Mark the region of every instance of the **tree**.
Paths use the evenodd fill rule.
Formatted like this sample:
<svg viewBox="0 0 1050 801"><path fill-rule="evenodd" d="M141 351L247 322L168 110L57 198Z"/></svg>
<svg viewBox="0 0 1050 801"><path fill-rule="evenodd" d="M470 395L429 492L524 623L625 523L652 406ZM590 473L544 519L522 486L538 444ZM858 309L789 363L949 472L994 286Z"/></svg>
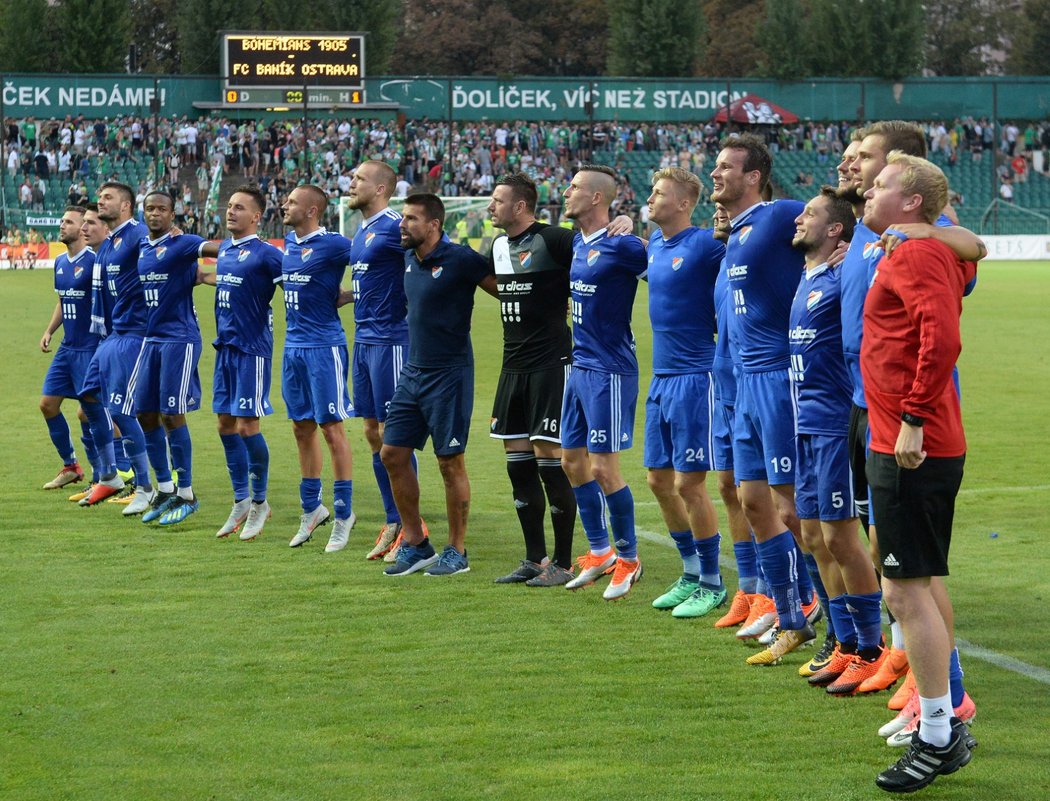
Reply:
<svg viewBox="0 0 1050 801"><path fill-rule="evenodd" d="M182 70L187 74L220 74L220 30L238 30L244 28L244 20L252 20L252 29L258 28L260 7L258 0L254 2L231 3L226 0L180 0L175 13L175 23Z"/></svg>
<svg viewBox="0 0 1050 801"><path fill-rule="evenodd" d="M756 43L756 29L763 19L764 11L764 0L707 0L704 5L707 29L711 33L700 65L699 74L714 77L734 77L754 74L762 54Z"/></svg>
<svg viewBox="0 0 1050 801"><path fill-rule="evenodd" d="M522 22L511 10L512 2L504 0L410 0L405 6L404 27L395 47L392 71L397 74L464 75L504 75L527 74L532 70L536 57L545 47L543 34L537 27Z"/></svg>
<svg viewBox="0 0 1050 801"><path fill-rule="evenodd" d="M912 0L865 0L861 2L842 0L812 0L808 37L810 41L835 44L814 51L811 60L812 74L816 76L843 76L848 77L871 76L894 80L918 73L922 64L925 24L922 5Z"/></svg>
<svg viewBox="0 0 1050 801"><path fill-rule="evenodd" d="M84 72L88 73L125 72L131 28L131 20L128 3L123 0L61 0L54 8L56 27L59 45L52 57L50 71Z"/></svg>
<svg viewBox="0 0 1050 801"><path fill-rule="evenodd" d="M1050 0L1024 0L1021 14L1017 16L1017 20L1023 20L1025 24L1018 24L1015 32L1016 40L1007 63L1008 70L1013 74L1026 75L1044 75L1049 71L1047 55L1050 51Z"/></svg>
<svg viewBox="0 0 1050 801"><path fill-rule="evenodd" d="M766 0L764 21L758 26L755 43L761 52L755 71L756 75L784 80L793 80L812 74L811 40L808 32L809 20L801 0Z"/></svg>
<svg viewBox="0 0 1050 801"><path fill-rule="evenodd" d="M530 15L530 24L544 31L546 42L535 54L534 64L529 73L538 75L587 76L603 75L605 71L609 33L609 18L604 0L569 0L568 2L545 4L527 10L521 6L517 7Z"/></svg>
<svg viewBox="0 0 1050 801"><path fill-rule="evenodd" d="M700 0L607 0L609 18L608 69L610 75L658 77L691 77L702 57L706 35L706 25Z"/></svg>
<svg viewBox="0 0 1050 801"><path fill-rule="evenodd" d="M0 69L7 72L46 72L54 70L55 49L51 11L46 0L4 0L0 5Z"/></svg>
<svg viewBox="0 0 1050 801"><path fill-rule="evenodd" d="M164 0L130 0L132 26L131 33L131 41L136 45L138 54L138 71L146 73L181 73L181 52L178 45L178 35L175 12L171 3Z"/></svg>
<svg viewBox="0 0 1050 801"><path fill-rule="evenodd" d="M1006 11L1001 0L928 0L924 4L926 13L925 56L925 68L936 75L981 75L998 69L998 62L987 58L988 51L1004 49L1003 22Z"/></svg>

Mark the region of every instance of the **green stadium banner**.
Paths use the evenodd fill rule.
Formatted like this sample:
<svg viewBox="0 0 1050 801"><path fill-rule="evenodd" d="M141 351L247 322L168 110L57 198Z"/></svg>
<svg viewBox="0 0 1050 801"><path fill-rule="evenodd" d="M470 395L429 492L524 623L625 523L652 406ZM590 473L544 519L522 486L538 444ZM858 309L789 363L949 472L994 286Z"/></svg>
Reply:
<svg viewBox="0 0 1050 801"><path fill-rule="evenodd" d="M899 118L915 120L948 119L967 116L992 117L994 107L1000 118L1037 119L1050 115L1050 78L960 78L912 79L894 83L872 79L816 79L788 82L746 78L678 80L579 78L569 79L389 78L367 80L368 101L397 102L408 116L415 118L470 120L524 119L529 120L615 120L645 122L694 122L710 120L726 103L750 93L766 98L805 119L832 120Z"/></svg>
<svg viewBox="0 0 1050 801"><path fill-rule="evenodd" d="M706 122L726 104L749 93L763 97L808 120L845 120L898 118L914 120L950 119L968 116L1007 119L1041 119L1050 115L1050 77L942 78L916 78L894 83L872 79L815 79L786 82L747 78L678 80L587 78L378 77L366 79L366 103L393 104L410 119L479 121L488 120L584 121L589 119L634 122ZM222 99L220 78L212 76L78 75L3 75L3 106L7 116L48 118L82 114L89 118L147 114L155 92L160 99L160 113L168 117L200 114L194 103L218 104ZM362 117L393 112L343 108L333 113ZM227 109L225 113L240 115L248 110Z"/></svg>
<svg viewBox="0 0 1050 801"><path fill-rule="evenodd" d="M150 102L155 96L160 98L160 114L166 116L199 115L199 111L192 106L195 101L219 101L220 83L217 77L182 76L80 75L3 75L2 95L5 115L17 117L33 116L43 119L82 115L90 119L128 115L144 116L150 114Z"/></svg>

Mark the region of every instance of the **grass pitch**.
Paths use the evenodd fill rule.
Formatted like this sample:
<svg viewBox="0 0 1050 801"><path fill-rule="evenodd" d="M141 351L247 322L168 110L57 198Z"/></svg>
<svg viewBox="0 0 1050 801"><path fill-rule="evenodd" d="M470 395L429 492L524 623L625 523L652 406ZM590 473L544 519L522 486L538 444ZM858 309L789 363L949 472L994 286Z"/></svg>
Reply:
<svg viewBox="0 0 1050 801"><path fill-rule="evenodd" d="M294 440L280 401L278 358L272 397L278 412L262 424L272 452L270 496L274 517L257 543L215 541L232 499L213 416L190 415L200 512L175 530L163 530L122 518L114 504L84 510L66 502L67 493L39 490L59 466L35 405L48 359L36 346L55 301L49 271L0 274L0 336L6 346L0 412L0 530L2 534L0 799L553 799L866 799L883 797L872 777L897 757L874 733L889 717L884 696L838 700L804 685L796 673L802 654L766 670L742 664L750 650L705 621L676 621L648 605L680 572L674 549L642 540L646 576L625 601L608 605L595 587L575 593L491 584L521 558L522 545L500 446L485 435L502 346L496 303L478 292L474 332L477 363L475 418L467 459L474 499L468 543L472 572L449 579L383 577L380 565L362 559L383 519L365 442L355 421L348 425L357 462L354 500L359 521L345 552L324 556L325 533L299 551L286 547L299 514ZM1050 670L1044 611L1050 592L1045 550L1050 480L1050 442L1044 418L1050 386L1046 341L1050 341L1050 264L995 263L982 266L980 286L966 302L961 373L970 451L957 513L951 582L959 637L1040 668ZM1050 693L1046 684L964 654L967 686L978 706L976 759L965 770L936 782L924 795L944 799L1030 799L1050 797ZM638 504L638 527L661 533L658 510L646 487L640 445L622 460ZM432 456L420 456L424 514L438 546L444 540L443 497ZM649 373L644 286L635 318L644 377ZM205 340L213 333L211 288L197 289ZM206 346L201 364L207 409L213 351ZM77 435L71 401L64 408Z"/></svg>

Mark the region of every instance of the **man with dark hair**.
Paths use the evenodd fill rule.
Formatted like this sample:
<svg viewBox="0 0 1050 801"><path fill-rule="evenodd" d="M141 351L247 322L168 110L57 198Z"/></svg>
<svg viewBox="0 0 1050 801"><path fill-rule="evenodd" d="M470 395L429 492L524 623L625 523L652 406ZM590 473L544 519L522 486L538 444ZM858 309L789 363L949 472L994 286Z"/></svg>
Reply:
<svg viewBox="0 0 1050 801"><path fill-rule="evenodd" d="M404 576L425 569L428 576L447 576L470 570L465 545L470 503L470 486L464 458L473 403L473 355L470 337L470 324L476 286L496 297L496 278L485 259L469 248L451 243L442 231L444 208L440 198L431 194L413 194L406 199L400 224L405 255L404 285L408 303L409 357L389 406L381 453L402 522L402 541L395 562L385 570L386 576ZM450 542L438 556L422 525L419 512L419 482L412 464L413 449L421 449L430 437L444 483Z"/></svg>
<svg viewBox="0 0 1050 801"><path fill-rule="evenodd" d="M352 294L355 328L351 370L355 411L363 421L363 432L372 452L372 468L384 506L385 522L366 558L375 559L386 556L392 561L401 536L402 524L390 485L389 477L380 457L386 415L404 363L404 353L409 340L404 282L405 254L401 244L400 215L388 207L397 176L385 162L369 159L357 167L350 182L348 199L350 208L361 212L363 220L352 241L351 254Z"/></svg>
<svg viewBox="0 0 1050 801"><path fill-rule="evenodd" d="M206 274L202 280L216 286L215 308L216 338L213 343L217 352L213 380L213 411L218 417L218 428L234 493L234 504L226 521L215 536L226 538L243 526L239 538L243 541L252 540L260 534L271 512L267 499L269 451L260 428L260 418L273 412L269 397L272 364L273 334L271 302L276 286L281 280L281 251L258 237L258 227L266 206L265 196L255 185L244 185L236 188L229 199L226 214L227 229L232 236L219 245L215 273Z"/></svg>
<svg viewBox="0 0 1050 801"><path fill-rule="evenodd" d="M726 613L715 622L717 629L738 626L742 631L749 623L764 632L771 626L774 613L763 611L773 607L764 578L761 573L755 543L740 501L735 477L732 446L739 361L739 351L729 338L727 319L733 308L724 252L713 290L717 329L717 336L712 364L714 409L712 428L712 464L718 475L718 490L727 511L727 521L733 541L733 550L737 568L739 586ZM727 244L731 234L731 224L728 212L722 204L716 203L713 218L712 235L715 240ZM758 620L765 614L770 614L769 620ZM751 619L753 609L756 619Z"/></svg>
<svg viewBox="0 0 1050 801"><path fill-rule="evenodd" d="M45 376L39 407L45 419L49 434L63 465L56 477L44 485L44 489L57 489L84 479L84 472L77 459L68 424L60 409L63 398L77 398L83 378L99 340L98 336L90 332L90 290L94 253L86 245L82 230L85 209L80 206L67 206L59 224L59 240L68 250L55 259L54 286L59 299L40 340L40 351L49 354L52 336L59 327L63 327L63 338ZM86 454L89 461L93 460L93 451Z"/></svg>
<svg viewBox="0 0 1050 801"><path fill-rule="evenodd" d="M498 179L487 210L494 226L504 232L494 239L490 260L495 273L504 333L503 364L493 405L489 436L503 440L515 506L525 541L525 557L514 571L496 579L496 583L521 583L531 586L558 586L572 579L572 542L576 516L576 500L561 464L561 405L566 376L571 369L572 337L566 321L573 236L572 231L538 222L535 217L537 193L534 183L524 173L512 173ZM544 528L545 500L549 502L554 539L554 556L548 560Z"/></svg>
<svg viewBox="0 0 1050 801"><path fill-rule="evenodd" d="M576 172L564 194L564 216L576 222L580 230L574 238L574 252L570 274L571 308L573 327L573 370L567 382L562 409L562 463L572 485L589 545L588 553L578 558L580 572L564 586L574 590L591 584L611 570L614 576L602 595L607 601L624 597L643 574L637 551L633 495L620 470L619 452L632 447L638 387L638 370L631 319L638 278L647 271L644 243L635 236L608 236L609 209L617 193L616 173L606 166L584 165ZM607 508L615 540L611 544L605 513Z"/></svg>
<svg viewBox="0 0 1050 801"><path fill-rule="evenodd" d="M200 407L201 388L197 367L201 350L201 336L191 294L198 281L198 264L205 242L201 237L188 234L173 236L174 206L172 195L154 190L145 197L144 214L150 236L141 244L137 267L147 307L145 339L134 368L129 386L138 419L147 437L162 426L167 433L172 467L178 476L177 492L157 507L160 513L156 518L161 526L180 523L200 508L192 487L192 446L185 415ZM153 463L155 473L161 474L167 467L167 453Z"/></svg>
<svg viewBox="0 0 1050 801"><path fill-rule="evenodd" d="M746 659L749 665L776 665L784 655L815 638L811 621L821 615L807 570L797 570L802 554L796 540L802 537L794 503L795 448L787 331L791 301L799 283L803 259L792 244L796 219L804 205L792 200L762 202L762 194L768 184L771 158L761 138L746 134L727 137L711 174L714 186L711 201L722 203L731 216L732 229L725 254L733 312L727 315L729 337L739 350L741 365L735 409L733 455L735 476L740 482L740 500L756 538L758 555L769 586L779 624L769 648ZM737 636L757 636L763 632L750 630ZM760 615L767 620L774 610L768 609Z"/></svg>
<svg viewBox="0 0 1050 801"><path fill-rule="evenodd" d="M300 494L303 512L298 530L288 545L298 548L310 539L315 528L329 521L330 512L321 502L322 455L316 433L319 426L331 455L334 478L333 502L336 519L325 551L329 553L344 549L356 519L352 509L352 457L343 422L354 414L346 383L349 363L346 336L337 310L344 271L350 260L351 241L327 230L320 224L327 211L328 196L320 187L304 184L293 189L283 205L283 223L293 229L286 235L282 271L287 330L282 367L282 394L293 424L301 471Z"/></svg>
<svg viewBox="0 0 1050 801"><path fill-rule="evenodd" d="M133 219L134 193L127 185L107 181L98 188L98 218L109 227L109 234L97 252L92 274L91 319L90 331L103 337L90 363L79 391L83 408L89 422L99 464L100 480L84 500L84 505L92 505L121 491L125 481L117 474L113 422L118 425L135 472L136 494L129 508L149 515L175 491L170 472L160 470L156 476L160 492L154 493L150 479L147 452L155 449L166 456L168 445L163 429L147 437L134 414L134 400L131 390L132 369L141 350L146 331L147 305L137 266L141 243L147 238L147 227Z"/></svg>
<svg viewBox="0 0 1050 801"><path fill-rule="evenodd" d="M791 375L796 401L796 505L805 545L816 561L829 598L828 608L839 643L828 662L807 678L812 686L824 686L831 695L853 695L864 680L877 672L888 653L881 646L880 598L875 573L860 547L846 435L848 429L850 386L841 347L840 268L828 265L829 256L852 236L856 221L851 204L832 187L823 187L822 194L810 201L796 220L795 246L805 253L805 271L792 305L788 332L791 356ZM845 558L854 551L854 562Z"/></svg>
<svg viewBox="0 0 1050 801"><path fill-rule="evenodd" d="M880 265L865 301L860 366L869 407L871 439L867 472L872 494L886 600L904 630L919 699L920 719L904 757L876 777L877 786L890 792L911 792L926 786L939 775L952 773L968 763L975 743L961 720L952 686L953 612L944 586L956 496L962 479L966 445L953 369L961 349L960 320L964 290L976 273L976 264L959 260L953 251L938 241L909 240L898 246ZM947 202L947 181L939 168L919 158L894 151L865 197L867 225L878 235L901 223L933 223Z"/></svg>

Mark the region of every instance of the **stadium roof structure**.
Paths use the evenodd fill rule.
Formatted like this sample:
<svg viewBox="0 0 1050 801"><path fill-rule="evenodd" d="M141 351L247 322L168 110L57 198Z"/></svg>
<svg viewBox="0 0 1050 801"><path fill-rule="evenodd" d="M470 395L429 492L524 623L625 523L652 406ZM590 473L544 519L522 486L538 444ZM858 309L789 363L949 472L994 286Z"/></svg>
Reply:
<svg viewBox="0 0 1050 801"><path fill-rule="evenodd" d="M733 122L748 124L762 124L773 125L785 123L797 123L799 119L794 113L766 99L754 94L748 94L728 104L728 114L727 107L723 106L712 119L716 122L725 122L728 116Z"/></svg>

